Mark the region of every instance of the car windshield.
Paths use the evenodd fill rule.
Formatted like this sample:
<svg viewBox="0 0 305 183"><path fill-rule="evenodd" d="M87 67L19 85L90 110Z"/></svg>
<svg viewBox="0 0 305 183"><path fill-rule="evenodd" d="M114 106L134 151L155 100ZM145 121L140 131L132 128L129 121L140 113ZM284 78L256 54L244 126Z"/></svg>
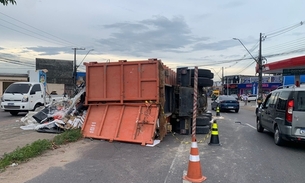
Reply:
<svg viewBox="0 0 305 183"><path fill-rule="evenodd" d="M28 93L29 90L31 86L30 84L26 84L16 83L17 84L12 84L6 89L5 93Z"/></svg>
<svg viewBox="0 0 305 183"><path fill-rule="evenodd" d="M232 96L219 96L219 100L237 100Z"/></svg>

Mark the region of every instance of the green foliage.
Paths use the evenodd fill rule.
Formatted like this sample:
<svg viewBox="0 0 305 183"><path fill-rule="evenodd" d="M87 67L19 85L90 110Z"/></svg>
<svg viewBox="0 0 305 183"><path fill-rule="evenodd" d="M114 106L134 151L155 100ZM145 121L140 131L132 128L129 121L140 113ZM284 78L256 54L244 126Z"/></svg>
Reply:
<svg viewBox="0 0 305 183"><path fill-rule="evenodd" d="M65 132L61 134L54 137L53 141L56 145L60 145L69 143L70 142L74 142L82 138L83 137L80 129L74 129L66 131Z"/></svg>
<svg viewBox="0 0 305 183"><path fill-rule="evenodd" d="M27 161L31 158L34 158L48 150L50 150L60 145L66 144L70 142L75 142L82 138L83 137L80 129L72 129L74 130L69 130L62 133L54 137L52 141L45 139L42 140L40 139L36 141L21 148L18 147L17 149L10 153L6 154L4 154L4 156L0 161L0 172L5 170L6 167L14 163L21 163Z"/></svg>
<svg viewBox="0 0 305 183"><path fill-rule="evenodd" d="M15 4L17 4L15 0L0 0L0 4L1 3L5 6L6 6L10 3L14 5Z"/></svg>
<svg viewBox="0 0 305 183"><path fill-rule="evenodd" d="M15 150L12 152L8 154L4 154L4 156L0 161L0 170L3 169L9 165L13 163L18 163L26 161L31 158L34 157L35 157L41 154L45 151L52 148L52 144L51 141L45 139L43 140L39 139L31 144L26 145L25 147L19 148L19 147Z"/></svg>

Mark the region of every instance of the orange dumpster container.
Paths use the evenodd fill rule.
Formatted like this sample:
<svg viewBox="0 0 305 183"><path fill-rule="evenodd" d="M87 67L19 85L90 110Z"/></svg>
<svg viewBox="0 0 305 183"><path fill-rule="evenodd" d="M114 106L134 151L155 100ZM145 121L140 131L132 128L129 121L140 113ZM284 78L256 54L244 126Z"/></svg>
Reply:
<svg viewBox="0 0 305 183"><path fill-rule="evenodd" d="M159 128L161 139L166 135L166 118L163 110L163 106L166 99L164 93L165 85L175 85L175 75L173 71L165 66L160 60L154 59L140 61L123 61L103 63L92 62L90 63L85 63L86 67L86 99L85 104L89 106L84 124L82 130L84 136L86 137L109 140L110 142L114 140L144 144L153 144L156 129Z"/></svg>

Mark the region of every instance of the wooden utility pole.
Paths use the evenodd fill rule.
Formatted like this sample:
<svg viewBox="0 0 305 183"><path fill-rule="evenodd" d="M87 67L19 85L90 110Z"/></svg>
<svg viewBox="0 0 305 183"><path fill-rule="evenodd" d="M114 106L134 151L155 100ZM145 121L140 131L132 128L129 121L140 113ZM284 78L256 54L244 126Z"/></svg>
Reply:
<svg viewBox="0 0 305 183"><path fill-rule="evenodd" d="M258 68L259 66L258 71L258 97L261 101L263 99L263 95L262 82L262 33L260 33L259 42L259 49L258 64Z"/></svg>

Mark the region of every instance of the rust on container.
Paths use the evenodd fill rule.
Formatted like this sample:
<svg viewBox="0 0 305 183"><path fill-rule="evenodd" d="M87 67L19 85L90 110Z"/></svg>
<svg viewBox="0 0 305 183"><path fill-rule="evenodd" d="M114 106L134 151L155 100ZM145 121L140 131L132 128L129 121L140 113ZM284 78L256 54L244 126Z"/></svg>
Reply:
<svg viewBox="0 0 305 183"><path fill-rule="evenodd" d="M142 145L153 144L154 138L154 134L157 123L159 107L157 105L147 104L132 104L128 105L122 104L103 104L99 105L90 105L88 111L87 117L82 129L84 137L87 137L112 141L122 141L135 143L139 143Z"/></svg>

